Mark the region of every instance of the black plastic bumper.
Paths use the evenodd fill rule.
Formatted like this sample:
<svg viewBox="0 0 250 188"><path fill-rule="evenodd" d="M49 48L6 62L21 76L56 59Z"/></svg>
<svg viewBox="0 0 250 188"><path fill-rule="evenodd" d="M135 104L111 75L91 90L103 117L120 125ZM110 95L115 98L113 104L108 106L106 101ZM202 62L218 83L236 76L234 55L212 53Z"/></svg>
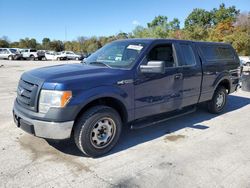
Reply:
<svg viewBox="0 0 250 188"><path fill-rule="evenodd" d="M74 121L76 117L80 110L80 107L78 106L70 106L63 108L52 108L45 114L37 112L32 111L23 107L15 100L14 104L14 108L26 117L32 119L44 121L61 122L70 121Z"/></svg>

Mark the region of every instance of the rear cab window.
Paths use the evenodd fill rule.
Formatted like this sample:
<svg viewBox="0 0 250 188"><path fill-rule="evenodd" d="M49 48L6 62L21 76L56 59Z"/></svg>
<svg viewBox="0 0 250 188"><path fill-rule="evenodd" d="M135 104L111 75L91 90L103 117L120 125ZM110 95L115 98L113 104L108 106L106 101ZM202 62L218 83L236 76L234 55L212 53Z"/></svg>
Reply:
<svg viewBox="0 0 250 188"><path fill-rule="evenodd" d="M204 57L207 61L224 60L234 60L235 58L235 56L233 50L230 46L226 45L201 45L200 49Z"/></svg>

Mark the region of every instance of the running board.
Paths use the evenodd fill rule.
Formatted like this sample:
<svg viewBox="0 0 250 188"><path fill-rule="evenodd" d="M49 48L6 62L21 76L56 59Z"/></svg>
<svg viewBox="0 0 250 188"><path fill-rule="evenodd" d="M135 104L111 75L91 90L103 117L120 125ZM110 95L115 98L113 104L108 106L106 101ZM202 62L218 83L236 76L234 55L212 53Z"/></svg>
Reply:
<svg viewBox="0 0 250 188"><path fill-rule="evenodd" d="M162 118L163 115L161 115L161 118L157 117L159 118L150 118L148 120L146 120L138 122L133 122L130 126L131 129L138 129L143 128L154 125L176 118L192 113L196 111L196 107L192 107L190 110L190 108L187 110L188 109L177 111L170 113L164 115L165 117ZM151 119L155 120L150 122L150 119L153 120Z"/></svg>

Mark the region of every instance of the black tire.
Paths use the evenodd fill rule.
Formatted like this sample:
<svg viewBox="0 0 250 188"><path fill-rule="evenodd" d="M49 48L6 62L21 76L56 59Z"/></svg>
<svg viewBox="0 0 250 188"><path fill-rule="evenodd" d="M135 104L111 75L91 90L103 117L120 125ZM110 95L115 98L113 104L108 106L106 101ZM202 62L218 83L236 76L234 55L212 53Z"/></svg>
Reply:
<svg viewBox="0 0 250 188"><path fill-rule="evenodd" d="M115 146L119 139L122 129L122 124L120 116L114 109L107 106L103 106L99 105L101 106L96 106L91 108L84 113L76 122L74 129L74 139L77 146L85 155L92 157L97 157L103 155L111 150ZM114 131L108 137L108 133L100 133L101 131L99 128L101 122L101 129L103 129L103 123L108 121L108 125L113 127L107 131L104 127L104 131L111 132ZM107 142L105 145L99 145L95 140L97 136L100 141L103 134L106 136ZM100 131L95 135L97 130ZM109 122L110 120L112 123Z"/></svg>
<svg viewBox="0 0 250 188"><path fill-rule="evenodd" d="M9 57L8 55L8 60L14 60L14 58L11 54Z"/></svg>
<svg viewBox="0 0 250 188"><path fill-rule="evenodd" d="M35 59L35 58L32 54L30 57L31 62L32 61L36 60Z"/></svg>
<svg viewBox="0 0 250 188"><path fill-rule="evenodd" d="M215 90L212 100L208 101L207 103L207 107L209 112L214 114L218 114L222 112L223 112L224 109L227 103L227 91L224 86L220 86Z"/></svg>

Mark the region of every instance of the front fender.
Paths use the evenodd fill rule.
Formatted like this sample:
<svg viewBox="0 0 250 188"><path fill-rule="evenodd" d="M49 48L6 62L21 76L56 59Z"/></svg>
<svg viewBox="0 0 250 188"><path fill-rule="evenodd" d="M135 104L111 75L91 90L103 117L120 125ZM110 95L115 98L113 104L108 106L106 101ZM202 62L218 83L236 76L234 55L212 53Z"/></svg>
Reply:
<svg viewBox="0 0 250 188"><path fill-rule="evenodd" d="M107 97L113 98L117 100L122 103L124 107L125 107L127 112L134 108L133 107L131 101L132 99L129 93L118 87L112 86L102 86L98 87L86 90L83 90L75 92L75 95L73 92L73 97L68 105L71 106L78 106L79 112L78 110L78 114L84 106L97 99Z"/></svg>

